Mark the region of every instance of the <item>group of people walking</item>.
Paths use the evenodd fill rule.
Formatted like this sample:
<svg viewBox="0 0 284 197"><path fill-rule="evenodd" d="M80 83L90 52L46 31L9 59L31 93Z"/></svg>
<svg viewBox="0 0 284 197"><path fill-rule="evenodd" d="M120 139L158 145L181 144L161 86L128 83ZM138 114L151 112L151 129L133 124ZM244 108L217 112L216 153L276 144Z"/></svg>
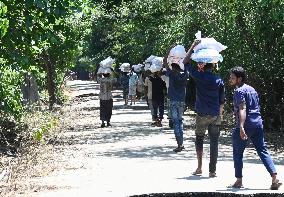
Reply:
<svg viewBox="0 0 284 197"><path fill-rule="evenodd" d="M153 120L155 126L162 126L162 121L164 113L164 107L165 99L168 100L168 110L171 123L173 128L177 146L173 151L180 152L185 149L184 145L183 114L185 110L185 106L186 86L189 75L194 79L196 87L196 98L195 107L196 117L195 140L195 145L197 161L197 168L192 174L198 176L203 174L202 168L203 146L207 130L210 142L210 151L209 172L208 176L212 178L217 176L216 169L218 154L218 148L221 122L224 110L225 98L225 94L224 81L216 74L213 71L217 63L211 63L197 62L197 70L193 66L191 57L194 49L201 41L195 40L187 52L183 61L184 69L182 69L180 64L174 62L169 65L167 61L170 51L175 45L169 48L168 53L165 55L163 63L163 70L149 74L148 76L144 78L145 92ZM276 190L282 185L277 178L277 172L271 157L264 142L264 134L258 94L254 88L246 84L246 74L243 67L237 66L230 70L229 84L235 88L233 97L234 111L236 125L232 133L233 156L236 181L229 187L238 188L243 187L242 179L243 159L243 154L247 144L248 140L252 141L259 156L272 178L271 189ZM101 112L102 128L105 120L110 125L111 108L106 112L105 99L109 99L112 108L112 102L111 89L108 90L104 87L110 87L114 80L109 76L101 75L99 81L101 86L100 88ZM128 100L127 96L133 91L130 87L134 81L139 77L135 74L130 75L124 72L121 78L128 78L128 82L124 79L122 83L125 101L126 105ZM131 96L131 102L135 99ZM129 80L134 75L133 80ZM107 112L108 116L104 116Z"/></svg>

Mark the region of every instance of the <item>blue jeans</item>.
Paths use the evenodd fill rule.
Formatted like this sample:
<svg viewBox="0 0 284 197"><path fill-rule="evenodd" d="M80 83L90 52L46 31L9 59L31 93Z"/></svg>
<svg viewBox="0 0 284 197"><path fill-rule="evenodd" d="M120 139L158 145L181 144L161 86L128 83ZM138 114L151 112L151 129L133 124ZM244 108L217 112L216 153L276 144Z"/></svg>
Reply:
<svg viewBox="0 0 284 197"><path fill-rule="evenodd" d="M176 140L178 145L183 145L183 124L182 122L183 118L182 118L184 111L185 103L183 102L174 101L170 101L170 105L171 117L173 124L174 132Z"/></svg>
<svg viewBox="0 0 284 197"><path fill-rule="evenodd" d="M247 135L251 140L254 145L257 152L259 156L270 175L271 175L277 172L276 171L274 164L270 155L264 142L263 129L264 128L245 128L245 129ZM248 140L242 140L240 136L240 129L238 128L234 128L236 129L233 129L232 139L233 147L233 154L235 173L235 177L238 178L242 178L243 158L243 153L246 147L247 143Z"/></svg>

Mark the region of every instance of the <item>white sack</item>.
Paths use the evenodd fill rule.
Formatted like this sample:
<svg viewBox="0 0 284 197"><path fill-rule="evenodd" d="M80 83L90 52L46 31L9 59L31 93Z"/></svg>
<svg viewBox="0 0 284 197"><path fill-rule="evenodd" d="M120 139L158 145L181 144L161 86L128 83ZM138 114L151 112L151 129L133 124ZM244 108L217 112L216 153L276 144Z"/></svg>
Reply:
<svg viewBox="0 0 284 197"><path fill-rule="evenodd" d="M152 63L152 60L158 56L151 55L151 56L146 59L145 62L146 63Z"/></svg>
<svg viewBox="0 0 284 197"><path fill-rule="evenodd" d="M163 57L155 57L152 61L152 65L154 65L162 67L163 65Z"/></svg>
<svg viewBox="0 0 284 197"><path fill-rule="evenodd" d="M180 45L178 45L171 49L171 50L168 57L167 61L169 65L170 69L172 69L172 68L171 64L174 63L179 65L182 70L184 70L183 58L184 59L186 55L186 52L184 46Z"/></svg>
<svg viewBox="0 0 284 197"><path fill-rule="evenodd" d="M110 67L105 67L107 68L101 67L99 67L97 74L109 74L107 73L111 74L112 73L112 69L111 71Z"/></svg>
<svg viewBox="0 0 284 197"><path fill-rule="evenodd" d="M218 42L213 38L202 38L200 39L201 41L198 45L194 47L194 51L197 51L201 49L213 49L218 51L219 52L220 52L226 49L228 47L224 45L219 42Z"/></svg>
<svg viewBox="0 0 284 197"><path fill-rule="evenodd" d="M113 59L110 57L109 57L104 60L100 62L100 66L105 68L110 67L112 67L113 62L114 64L115 59Z"/></svg>
<svg viewBox="0 0 284 197"><path fill-rule="evenodd" d="M130 72L130 64L128 63L122 63L119 69L123 72Z"/></svg>
<svg viewBox="0 0 284 197"><path fill-rule="evenodd" d="M195 62L210 63L217 63L218 61L222 62L223 61L223 57L222 56L217 50L211 49L201 49L195 52L191 55L191 59L195 61Z"/></svg>
<svg viewBox="0 0 284 197"><path fill-rule="evenodd" d="M151 65L152 66L148 69L153 73L158 72L162 70L162 66L156 65L155 64Z"/></svg>
<svg viewBox="0 0 284 197"><path fill-rule="evenodd" d="M142 68L141 64L137 64L139 65L133 65L132 67L135 72L141 72Z"/></svg>

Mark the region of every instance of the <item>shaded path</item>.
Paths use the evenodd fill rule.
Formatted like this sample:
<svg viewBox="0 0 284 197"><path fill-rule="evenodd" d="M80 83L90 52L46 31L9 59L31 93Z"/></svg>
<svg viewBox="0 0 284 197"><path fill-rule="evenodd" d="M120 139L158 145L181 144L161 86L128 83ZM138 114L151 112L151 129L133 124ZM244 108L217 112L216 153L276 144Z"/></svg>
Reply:
<svg viewBox="0 0 284 197"><path fill-rule="evenodd" d="M229 190L225 187L234 181L231 141L230 136L222 135L220 147L220 155L217 168L217 178L208 178L208 164L209 154L208 143L205 144L203 176L199 177L189 175L196 167L194 144L194 132L191 128L194 122L194 117L188 113L185 116L185 143L186 151L176 154L171 150L176 147L173 131L168 128L166 123L163 128L150 127L151 118L145 102L139 102L134 106L124 108L120 91L115 91L113 116L111 121L112 127L101 129L98 114L99 105L98 98L98 87L95 83L76 81L71 81L69 84L72 89L72 96L81 95L71 101L69 105L65 107L65 112L70 114L66 123L66 132L56 138L52 143L54 147L54 161L60 163L66 163L66 167L57 169L46 177L40 177L33 180L34 184L49 186L54 186L55 190L48 190L27 194L31 196L125 196L154 193L193 192L225 192L248 193L269 193L270 177L256 155L255 151L248 149L244 160L244 184L246 188L242 190ZM275 159L280 176L284 174L283 159L283 155L272 155ZM283 188L279 191L283 193Z"/></svg>

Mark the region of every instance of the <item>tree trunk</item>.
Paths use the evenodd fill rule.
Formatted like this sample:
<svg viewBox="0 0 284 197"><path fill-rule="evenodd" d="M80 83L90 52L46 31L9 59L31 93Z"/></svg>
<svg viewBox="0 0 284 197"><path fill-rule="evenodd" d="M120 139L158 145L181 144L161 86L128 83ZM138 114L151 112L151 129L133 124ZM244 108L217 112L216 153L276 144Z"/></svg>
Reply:
<svg viewBox="0 0 284 197"><path fill-rule="evenodd" d="M49 96L49 109L52 109L54 104L56 103L56 90L55 73L55 67L51 62L48 54L45 54L44 57L44 61L47 74L47 88Z"/></svg>

